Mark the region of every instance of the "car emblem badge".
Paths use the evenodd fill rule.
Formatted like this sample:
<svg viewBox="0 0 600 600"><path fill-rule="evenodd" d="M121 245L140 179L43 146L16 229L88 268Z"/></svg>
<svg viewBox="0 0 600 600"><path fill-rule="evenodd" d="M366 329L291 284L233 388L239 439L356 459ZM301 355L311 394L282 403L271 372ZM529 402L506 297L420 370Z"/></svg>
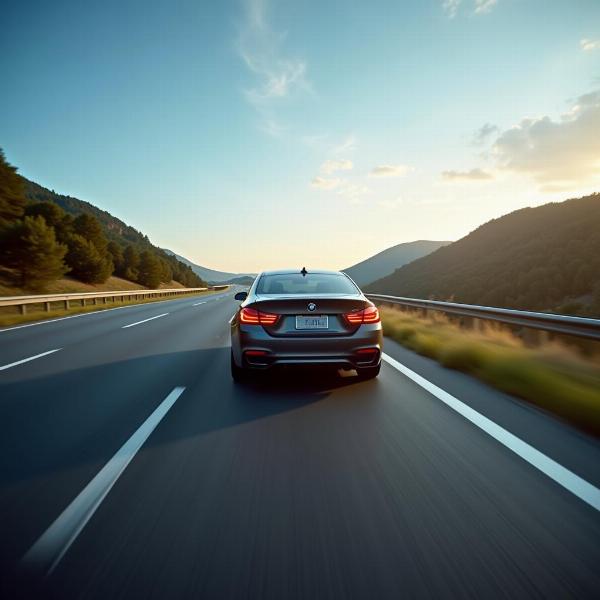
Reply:
<svg viewBox="0 0 600 600"><path fill-rule="evenodd" d="M316 310L316 304L311 302L311 303L308 304L308 310L312 312Z"/></svg>

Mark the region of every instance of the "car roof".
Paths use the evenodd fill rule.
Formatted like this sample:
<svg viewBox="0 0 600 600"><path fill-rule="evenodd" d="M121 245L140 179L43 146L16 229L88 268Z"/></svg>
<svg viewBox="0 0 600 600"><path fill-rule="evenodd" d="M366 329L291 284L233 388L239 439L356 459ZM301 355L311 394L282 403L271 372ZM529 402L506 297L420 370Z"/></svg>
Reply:
<svg viewBox="0 0 600 600"><path fill-rule="evenodd" d="M297 274L301 274L302 268L296 269L288 269L274 270L264 271L259 274L261 275L278 275ZM308 275L313 274L337 274L335 275L343 274L339 271L319 269L307 269L306 271Z"/></svg>

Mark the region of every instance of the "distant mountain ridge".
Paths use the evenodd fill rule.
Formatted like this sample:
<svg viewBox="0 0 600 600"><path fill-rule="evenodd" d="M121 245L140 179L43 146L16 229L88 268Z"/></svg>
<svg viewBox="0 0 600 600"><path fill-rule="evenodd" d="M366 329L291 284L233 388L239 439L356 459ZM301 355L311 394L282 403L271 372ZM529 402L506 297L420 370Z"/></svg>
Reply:
<svg viewBox="0 0 600 600"><path fill-rule="evenodd" d="M180 261L187 265L199 276L204 280L210 283L236 283L233 279L238 279L246 277L254 278L255 274L239 273L232 273L215 270L199 265L182 256L168 249L164 248L162 250L168 254L174 256Z"/></svg>
<svg viewBox="0 0 600 600"><path fill-rule="evenodd" d="M392 273L400 267L412 261L427 255L441 247L452 243L448 241L439 241L419 240L414 242L402 243L387 249L346 269L342 269L360 286L364 286L369 284Z"/></svg>
<svg viewBox="0 0 600 600"><path fill-rule="evenodd" d="M596 193L585 197L518 210L482 225L465 237L428 255L403 266L390 275L367 286L369 292L420 298L428 298L527 310L554 311L600 317L600 194Z"/></svg>

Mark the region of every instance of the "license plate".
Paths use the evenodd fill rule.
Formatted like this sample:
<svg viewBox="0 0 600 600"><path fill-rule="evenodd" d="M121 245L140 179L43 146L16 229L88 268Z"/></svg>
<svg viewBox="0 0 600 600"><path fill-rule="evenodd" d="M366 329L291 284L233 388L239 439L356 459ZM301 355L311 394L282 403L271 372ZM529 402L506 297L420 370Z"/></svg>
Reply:
<svg viewBox="0 0 600 600"><path fill-rule="evenodd" d="M296 316L296 330L317 329L328 329L328 315L320 316L304 315Z"/></svg>

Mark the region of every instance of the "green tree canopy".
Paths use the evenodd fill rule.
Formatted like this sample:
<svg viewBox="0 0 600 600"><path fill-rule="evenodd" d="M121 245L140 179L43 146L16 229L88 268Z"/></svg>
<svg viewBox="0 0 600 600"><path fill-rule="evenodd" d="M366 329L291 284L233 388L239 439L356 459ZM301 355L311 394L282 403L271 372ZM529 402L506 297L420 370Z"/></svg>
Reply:
<svg viewBox="0 0 600 600"><path fill-rule="evenodd" d="M107 250L109 256L110 256L114 266L114 271L117 276L123 277L124 273L124 257L122 249L116 242L112 241L108 243Z"/></svg>
<svg viewBox="0 0 600 600"><path fill-rule="evenodd" d="M133 246L127 245L123 253L123 258L124 262L123 269L123 276L128 279L132 281L137 281L138 275L138 271L140 260L139 254Z"/></svg>
<svg viewBox="0 0 600 600"><path fill-rule="evenodd" d="M154 254L149 251L143 251L140 256L138 280L139 283L150 288L157 288L161 281L161 275L162 273L161 264L159 260Z"/></svg>
<svg viewBox="0 0 600 600"><path fill-rule="evenodd" d="M86 213L82 213L73 220L73 229L74 233L81 236L93 244L102 256L106 251L107 245L108 243L101 226L98 220L93 216Z"/></svg>
<svg viewBox="0 0 600 600"><path fill-rule="evenodd" d="M28 216L42 216L48 225L54 228L57 239L62 243L66 243L72 231L73 218L69 215L56 204L51 202L43 201L27 205L24 213Z"/></svg>
<svg viewBox="0 0 600 600"><path fill-rule="evenodd" d="M53 228L47 225L43 217L39 216L28 216L20 221L16 221L4 229L0 241L0 248L3 258L3 264L14 270L17 277L17 282L20 287L34 291L43 291L48 283L63 276L68 270L63 260L68 247L57 242Z"/></svg>
<svg viewBox="0 0 600 600"><path fill-rule="evenodd" d="M66 261L71 270L71 274L78 279L84 282L91 283L103 283L112 273L114 268L111 260L106 256L101 253L93 243L82 236L74 233L69 240L69 248L66 257Z"/></svg>
<svg viewBox="0 0 600 600"><path fill-rule="evenodd" d="M0 229L20 218L23 214L26 200L23 181L17 174L17 169L8 163L5 159L4 152L0 148Z"/></svg>

